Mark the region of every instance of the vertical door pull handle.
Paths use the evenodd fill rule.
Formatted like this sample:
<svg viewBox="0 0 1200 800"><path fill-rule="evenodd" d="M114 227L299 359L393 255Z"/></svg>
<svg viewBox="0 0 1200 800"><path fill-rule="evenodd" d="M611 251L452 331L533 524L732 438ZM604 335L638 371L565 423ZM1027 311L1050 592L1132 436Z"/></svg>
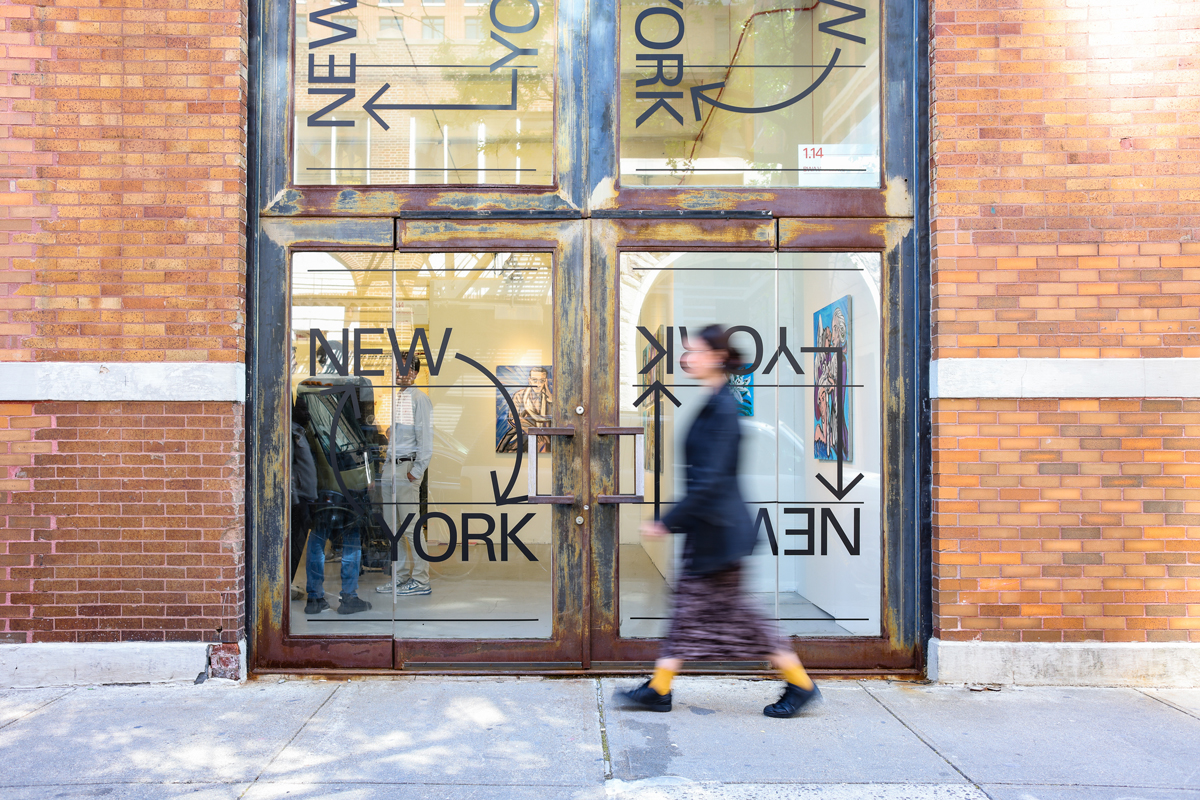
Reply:
<svg viewBox="0 0 1200 800"><path fill-rule="evenodd" d="M634 494L601 495L597 496L597 502L603 504L640 503L644 501L645 469L645 433L643 427L629 427L601 426L596 429L597 435L628 436L634 436L635 458L635 489Z"/></svg>
<svg viewBox="0 0 1200 800"><path fill-rule="evenodd" d="M574 426L556 427L527 428L523 430L526 437L528 458L528 493L527 502L531 504L573 505L577 499L573 496L538 495L537 487L538 459L538 448L537 441L539 436L573 436L575 432Z"/></svg>

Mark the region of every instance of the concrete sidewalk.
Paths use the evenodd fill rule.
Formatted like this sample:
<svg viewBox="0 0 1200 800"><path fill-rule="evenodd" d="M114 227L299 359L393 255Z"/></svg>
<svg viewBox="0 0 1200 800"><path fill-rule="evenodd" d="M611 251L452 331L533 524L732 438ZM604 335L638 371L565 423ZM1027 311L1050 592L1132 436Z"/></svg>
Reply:
<svg viewBox="0 0 1200 800"><path fill-rule="evenodd" d="M414 677L394 680L321 681L265 679L239 686L228 683L0 691L0 798L200 798L208 800L287 798L500 800L783 800L984 800L1200 800L1200 690L1008 688L998 692L880 682L824 682L824 703L795 720L769 720L760 711L779 694L777 682L682 677L675 684L675 710L669 714L623 711L611 702L612 691L634 680Z"/></svg>

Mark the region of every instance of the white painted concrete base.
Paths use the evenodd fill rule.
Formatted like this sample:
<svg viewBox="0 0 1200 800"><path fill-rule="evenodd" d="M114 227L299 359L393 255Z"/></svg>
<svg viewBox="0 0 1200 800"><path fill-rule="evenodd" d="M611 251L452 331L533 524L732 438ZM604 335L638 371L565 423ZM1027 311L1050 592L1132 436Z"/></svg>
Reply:
<svg viewBox="0 0 1200 800"><path fill-rule="evenodd" d="M87 362L0 362L0 401L224 401L242 403L246 402L246 365L238 363L204 362L95 363Z"/></svg>
<svg viewBox="0 0 1200 800"><path fill-rule="evenodd" d="M946 684L984 684L1167 687L1177 688L1200 687L1200 643L1046 643L954 642L931 639L927 658L929 679Z"/></svg>
<svg viewBox="0 0 1200 800"><path fill-rule="evenodd" d="M207 668L208 642L148 643L125 642L121 643L37 643L0 645L0 688L27 688L60 686L141 683L193 682ZM241 656L241 679L246 680L246 645L243 640L240 644Z"/></svg>

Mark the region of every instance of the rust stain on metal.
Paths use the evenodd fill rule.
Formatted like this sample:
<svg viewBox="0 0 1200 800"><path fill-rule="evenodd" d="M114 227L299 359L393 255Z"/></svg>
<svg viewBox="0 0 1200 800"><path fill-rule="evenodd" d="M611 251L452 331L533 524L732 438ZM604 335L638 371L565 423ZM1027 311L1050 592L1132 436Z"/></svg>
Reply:
<svg viewBox="0 0 1200 800"><path fill-rule="evenodd" d="M333 210L337 212L363 214L386 214L398 212L408 204L405 195L398 192L362 191L351 189L346 189L339 192L334 199Z"/></svg>
<svg viewBox="0 0 1200 800"><path fill-rule="evenodd" d="M618 192L616 188L615 181L612 177L606 177L597 184L592 193L590 199L590 207L594 209L612 207L615 203L618 197Z"/></svg>
<svg viewBox="0 0 1200 800"><path fill-rule="evenodd" d="M786 220L788 224L789 232L792 236L799 237L820 233L831 233L837 231L837 226L828 222L812 222L801 220ZM780 221L782 226L784 221Z"/></svg>
<svg viewBox="0 0 1200 800"><path fill-rule="evenodd" d="M509 220L475 221L439 221L406 220L397 222L397 241L399 246L453 245L461 247L480 242L493 248L508 243L519 243L529 246L557 247L566 233L565 226L570 223L559 223Z"/></svg>
<svg viewBox="0 0 1200 800"><path fill-rule="evenodd" d="M764 208L768 208L776 202L778 198L777 194L773 192L747 192L743 193L721 192L716 192L709 190L685 190L676 193L676 200L682 205L688 208L700 210L732 210L748 203L755 203L760 202L764 204Z"/></svg>
<svg viewBox="0 0 1200 800"><path fill-rule="evenodd" d="M294 220L288 219L264 219L261 223L261 229L271 242L280 247L303 245L319 246L326 245L344 249L348 246L374 249L392 246L392 221L388 219L333 219Z"/></svg>
<svg viewBox="0 0 1200 800"><path fill-rule="evenodd" d="M668 243L678 246L765 245L773 248L775 240L775 225L773 221L739 220L706 221L698 220L654 220L627 219L618 221L622 239L654 245Z"/></svg>

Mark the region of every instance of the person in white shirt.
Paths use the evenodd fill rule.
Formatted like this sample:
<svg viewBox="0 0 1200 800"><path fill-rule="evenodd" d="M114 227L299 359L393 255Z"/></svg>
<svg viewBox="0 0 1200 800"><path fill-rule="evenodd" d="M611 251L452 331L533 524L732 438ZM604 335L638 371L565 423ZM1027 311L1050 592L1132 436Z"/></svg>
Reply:
<svg viewBox="0 0 1200 800"><path fill-rule="evenodd" d="M421 368L420 357L414 353L411 368L404 374L402 364L397 366L396 381L400 389L393 403L389 443L382 476L382 493L386 521L394 533L410 513L414 516L404 535L401 553L404 562L396 564L396 584L385 583L375 589L379 593L393 593L405 596L431 594L429 562L419 556L413 545L413 535L421 535L422 550L429 553L424 525L418 534L416 524L421 515L419 495L421 483L430 462L433 450L432 405L427 395L413 386ZM400 354L407 363L408 351Z"/></svg>

